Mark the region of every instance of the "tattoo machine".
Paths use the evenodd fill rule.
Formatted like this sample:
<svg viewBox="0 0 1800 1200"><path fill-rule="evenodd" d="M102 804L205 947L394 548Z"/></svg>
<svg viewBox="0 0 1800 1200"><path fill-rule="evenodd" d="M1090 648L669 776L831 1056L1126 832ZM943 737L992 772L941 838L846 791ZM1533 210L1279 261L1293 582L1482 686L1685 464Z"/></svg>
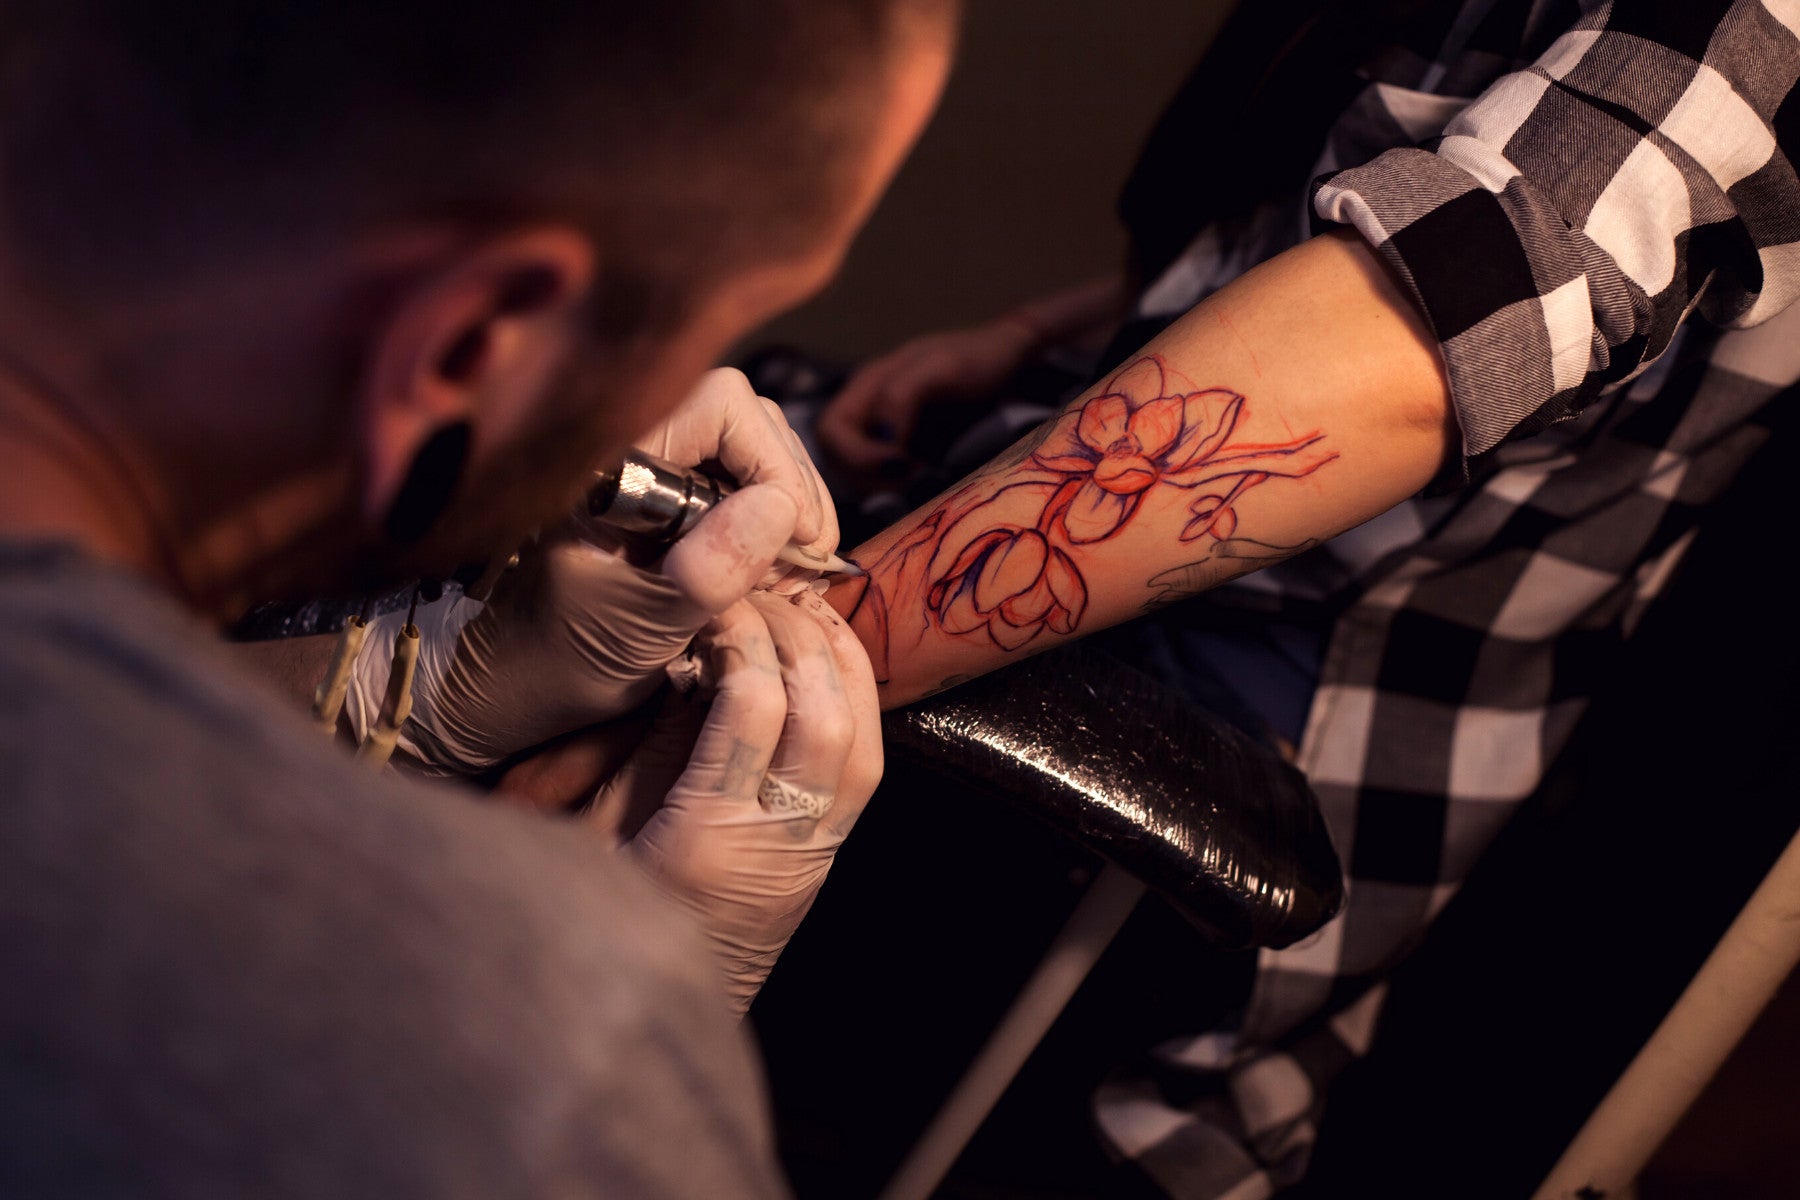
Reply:
<svg viewBox="0 0 1800 1200"><path fill-rule="evenodd" d="M595 472L595 482L579 515L590 523L641 538L658 548L667 547L686 534L711 509L734 490L733 486L699 470L679 467L640 450L628 450L617 467ZM833 554L825 554L791 543L777 553L779 561L825 574L863 574L861 568Z"/></svg>

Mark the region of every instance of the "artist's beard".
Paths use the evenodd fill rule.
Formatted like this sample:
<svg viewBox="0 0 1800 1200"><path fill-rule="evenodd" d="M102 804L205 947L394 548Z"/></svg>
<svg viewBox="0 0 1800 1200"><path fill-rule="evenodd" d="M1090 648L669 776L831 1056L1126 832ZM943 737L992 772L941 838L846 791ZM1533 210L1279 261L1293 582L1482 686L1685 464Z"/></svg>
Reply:
<svg viewBox="0 0 1800 1200"><path fill-rule="evenodd" d="M655 414L640 413L624 380L624 365L601 355L586 355L566 366L546 390L536 418L508 445L488 454L485 468L460 480L447 507L418 544L398 545L385 537L380 519L371 522L353 501L357 489L346 473L341 506L239 577L240 601L347 600L384 593L419 579L442 579L516 551L536 533L566 521L586 490L593 471L609 456L621 452Z"/></svg>
<svg viewBox="0 0 1800 1200"><path fill-rule="evenodd" d="M357 501L363 486L351 464L356 448L345 442L325 472L339 504L238 574L228 593L209 607L229 620L265 601L350 600L386 593L420 579L439 580L464 571L476 571L519 550L539 531L549 531L571 520L594 475L679 403L683 391L667 377L673 329L681 328L681 301L645 285L634 288L614 286L611 303L597 303L586 324L591 336L569 356L543 391L523 431L492 451L482 445L483 429L477 423L471 452L484 466L458 481L448 504L420 541L401 546L385 536L383 514L366 514Z"/></svg>
<svg viewBox="0 0 1800 1200"><path fill-rule="evenodd" d="M413 578L443 578L458 569L512 554L535 533L567 522L605 460L622 452L639 431L619 394L605 395L598 386L606 373L591 361L564 368L547 392L540 416L511 444L489 455L486 468L461 482L444 514L416 546L400 547L381 542L366 547L356 560L362 588L402 584Z"/></svg>

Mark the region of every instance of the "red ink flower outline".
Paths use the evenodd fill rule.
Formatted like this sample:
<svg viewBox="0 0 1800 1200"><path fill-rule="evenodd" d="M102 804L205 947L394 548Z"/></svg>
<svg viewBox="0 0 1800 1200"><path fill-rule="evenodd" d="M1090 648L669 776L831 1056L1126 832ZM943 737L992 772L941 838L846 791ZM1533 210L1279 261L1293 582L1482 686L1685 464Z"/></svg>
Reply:
<svg viewBox="0 0 1800 1200"><path fill-rule="evenodd" d="M1310 473L1337 455L1315 450L1323 435L1314 434L1281 444L1228 446L1227 442L1243 412L1244 396L1223 387L1168 395L1162 366L1149 357L1114 376L1104 393L1088 401L1073 419L1068 418L1034 455L1035 465L1069 478L1052 502L1058 530L1074 545L1092 544L1112 536L1130 520L1149 491L1159 483L1187 489L1228 477L1238 477L1226 496L1205 495L1193 504L1194 517L1179 538L1189 542L1217 527L1236 528L1231 503L1248 488L1275 474L1294 478Z"/></svg>
<svg viewBox="0 0 1800 1200"><path fill-rule="evenodd" d="M1020 649L1047 629L1063 635L1076 631L1089 601L1087 586L1071 550L1113 537L1126 526L1158 483L1188 490L1207 488L1188 504L1190 517L1177 537L1183 543L1209 536L1221 542L1237 536L1236 504L1245 492L1272 477L1301 478L1338 457L1316 432L1275 445L1228 443L1245 410L1245 397L1224 387L1170 393L1161 359L1148 355L1120 371L1083 407L1060 418L1024 468L999 485L980 477L952 495L872 562L849 614L850 624L870 649L878 680L887 683L897 615L919 613L918 638L934 625L953 637L983 634L1007 652ZM1043 497L1035 525L980 521L980 514L1006 495ZM959 530L978 529L968 541Z"/></svg>
<svg viewBox="0 0 1800 1200"><path fill-rule="evenodd" d="M1087 590L1079 572L1066 553L1052 545L1041 531L1009 525L986 531L965 547L945 574L930 586L927 604L945 632L960 635L984 630L996 644L1009 651L1019 649L1047 628L1066 635L1075 629L1087 604Z"/></svg>

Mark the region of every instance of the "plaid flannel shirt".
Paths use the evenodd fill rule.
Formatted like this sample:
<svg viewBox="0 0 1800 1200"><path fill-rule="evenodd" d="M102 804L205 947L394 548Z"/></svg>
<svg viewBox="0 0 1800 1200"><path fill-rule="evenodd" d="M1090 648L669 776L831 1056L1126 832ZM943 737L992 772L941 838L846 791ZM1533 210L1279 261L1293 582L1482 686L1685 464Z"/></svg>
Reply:
<svg viewBox="0 0 1800 1200"><path fill-rule="evenodd" d="M1176 1198L1254 1200L1303 1174L1328 1081L1370 1043L1388 972L1412 949L1567 740L1588 700L1696 534L1702 514L1767 435L1758 414L1800 379L1800 229L1800 0L1456 1L1419 11L1410 46L1388 46L1363 68L1368 84L1331 129L1318 164L1322 179L1229 228L1211 227L1142 296L1140 315L1180 312L1255 263L1294 244L1320 222L1350 224L1376 246L1425 313L1441 346L1464 443L1459 488L1410 502L1317 551L1219 590L1205 604L1330 603L1338 613L1298 757L1322 803L1350 881L1346 910L1318 934L1290 949L1264 952L1242 1026L1167 1043L1102 1087L1095 1110L1102 1136Z"/></svg>

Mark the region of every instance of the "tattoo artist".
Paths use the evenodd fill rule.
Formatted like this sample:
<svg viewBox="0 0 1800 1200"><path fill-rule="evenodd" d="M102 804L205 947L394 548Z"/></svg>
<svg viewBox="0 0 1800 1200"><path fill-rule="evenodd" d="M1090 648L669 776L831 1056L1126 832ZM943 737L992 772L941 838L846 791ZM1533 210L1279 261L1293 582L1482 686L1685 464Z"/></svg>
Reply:
<svg viewBox="0 0 1800 1200"><path fill-rule="evenodd" d="M152 7L124 0L26 0L0 30L7 114L0 137L0 924L0 1193L9 1196L782 1196L756 1064L731 1010L745 1007L803 914L881 771L875 693L865 652L809 585L770 570L790 542L828 552L838 539L831 502L793 433L735 371L703 372L748 330L823 286L936 102L953 40L954 0L519 4L254 0ZM365 739L382 708L396 645L422 634L409 721L392 767L359 765L245 662L307 690L326 672L329 642L227 648L217 632L260 600L372 592L524 548L486 604L456 595L372 622L352 671L342 736ZM660 561L638 562L566 526L593 470L633 445L741 484ZM608 787L584 819L545 818L454 783L507 765L506 795L553 809ZM661 700L665 669L696 637L706 685ZM532 758L533 747L600 723L599 757Z"/></svg>

